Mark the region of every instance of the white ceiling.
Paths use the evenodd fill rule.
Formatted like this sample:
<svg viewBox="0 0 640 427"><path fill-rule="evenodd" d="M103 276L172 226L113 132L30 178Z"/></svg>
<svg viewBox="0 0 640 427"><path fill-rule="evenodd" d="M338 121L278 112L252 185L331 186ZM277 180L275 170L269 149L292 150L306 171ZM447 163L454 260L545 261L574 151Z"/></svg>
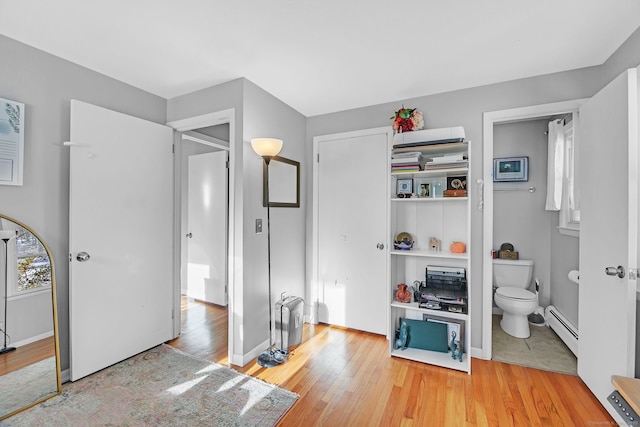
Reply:
<svg viewBox="0 0 640 427"><path fill-rule="evenodd" d="M0 33L27 44L163 97L170 98L244 76L305 115L310 116L548 73L602 64L640 25L640 0L410 0L402 2L371 0L58 0L0 0Z"/></svg>

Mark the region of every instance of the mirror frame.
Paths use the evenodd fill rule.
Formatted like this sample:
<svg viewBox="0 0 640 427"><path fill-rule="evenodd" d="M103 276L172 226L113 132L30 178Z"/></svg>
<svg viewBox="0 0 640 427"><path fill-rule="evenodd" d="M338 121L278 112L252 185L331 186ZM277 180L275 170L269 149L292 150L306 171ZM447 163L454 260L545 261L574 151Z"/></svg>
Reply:
<svg viewBox="0 0 640 427"><path fill-rule="evenodd" d="M57 308L55 270L54 260L50 249L45 241L32 228L21 222L4 214L0 214L0 219L4 219L12 222L23 228L33 234L43 246L49 258L51 269L51 291L53 318L54 343L55 351L56 377L56 391L39 399L9 413L0 416L0 421L8 418L18 413L30 408L51 398L62 393L60 360L59 338Z"/></svg>
<svg viewBox="0 0 640 427"><path fill-rule="evenodd" d="M283 207L300 208L300 162L279 156L275 156L271 159L270 163L277 162L284 163L295 167L296 180L295 185L295 200L289 201L270 201L269 207ZM267 207L267 179L268 167L265 161L263 163L263 207ZM269 181L271 188L274 185L271 179Z"/></svg>

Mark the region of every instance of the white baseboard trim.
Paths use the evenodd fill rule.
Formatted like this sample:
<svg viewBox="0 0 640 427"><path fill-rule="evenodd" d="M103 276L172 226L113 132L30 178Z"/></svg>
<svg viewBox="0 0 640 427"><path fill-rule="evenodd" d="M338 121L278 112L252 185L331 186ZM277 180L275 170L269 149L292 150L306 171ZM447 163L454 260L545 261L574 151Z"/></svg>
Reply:
<svg viewBox="0 0 640 427"><path fill-rule="evenodd" d="M269 347L269 340L265 340L265 341L255 347L247 353L243 355L239 355L235 354L232 358L232 364L239 366L244 366L252 360L256 358L265 350Z"/></svg>
<svg viewBox="0 0 640 427"><path fill-rule="evenodd" d="M62 371L61 372L61 382L62 384L66 383L70 381L70 369L66 369Z"/></svg>
<svg viewBox="0 0 640 427"><path fill-rule="evenodd" d="M40 340L43 339L53 336L53 329L52 331L46 332L42 334L31 337L28 338L14 343L11 343L11 346L16 347L20 347Z"/></svg>
<svg viewBox="0 0 640 427"><path fill-rule="evenodd" d="M471 350L471 357L473 358L484 359L483 354L482 348L472 347Z"/></svg>

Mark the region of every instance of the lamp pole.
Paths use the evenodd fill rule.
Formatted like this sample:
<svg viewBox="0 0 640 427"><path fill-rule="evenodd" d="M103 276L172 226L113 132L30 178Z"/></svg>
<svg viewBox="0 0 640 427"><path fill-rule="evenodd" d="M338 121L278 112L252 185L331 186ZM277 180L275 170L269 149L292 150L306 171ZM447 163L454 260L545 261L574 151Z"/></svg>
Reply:
<svg viewBox="0 0 640 427"><path fill-rule="evenodd" d="M14 237L3 237L5 258L4 269L5 269L4 286L4 322L3 326L4 330L2 332L4 336L3 346L0 350L0 354L7 353L17 349L14 347L7 347L7 335L6 331L7 325L8 299L8 242Z"/></svg>
<svg viewBox="0 0 640 427"><path fill-rule="evenodd" d="M270 209L269 186L269 165L271 161L280 151L283 144L283 140L272 138L256 138L251 140L252 147L257 154L261 156L265 165L265 189L263 197L265 198L267 211L267 253L268 275L268 294L269 316L269 348L259 355L257 362L260 366L267 368L274 367L285 362L285 354L276 348L273 341L273 325L271 287L271 253L270 230Z"/></svg>
<svg viewBox="0 0 640 427"><path fill-rule="evenodd" d="M270 229L270 209L269 186L269 166L272 156L262 156L266 166L265 186L266 184L267 225L267 253L268 275L268 294L269 302L268 300L269 310L269 334L270 346L274 346L273 337L272 303L271 278L271 252Z"/></svg>

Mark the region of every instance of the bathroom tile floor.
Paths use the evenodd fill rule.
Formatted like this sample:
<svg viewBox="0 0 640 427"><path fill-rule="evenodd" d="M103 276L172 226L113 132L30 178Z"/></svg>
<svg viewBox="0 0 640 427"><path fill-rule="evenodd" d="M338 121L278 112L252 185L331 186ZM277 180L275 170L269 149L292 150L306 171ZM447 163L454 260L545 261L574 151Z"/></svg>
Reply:
<svg viewBox="0 0 640 427"><path fill-rule="evenodd" d="M571 351L555 333L552 329L546 326L530 326L531 334L529 338L523 339L513 337L505 333L499 324L502 315L492 315L492 359L497 361L550 371L573 375L577 375L577 359Z"/></svg>

